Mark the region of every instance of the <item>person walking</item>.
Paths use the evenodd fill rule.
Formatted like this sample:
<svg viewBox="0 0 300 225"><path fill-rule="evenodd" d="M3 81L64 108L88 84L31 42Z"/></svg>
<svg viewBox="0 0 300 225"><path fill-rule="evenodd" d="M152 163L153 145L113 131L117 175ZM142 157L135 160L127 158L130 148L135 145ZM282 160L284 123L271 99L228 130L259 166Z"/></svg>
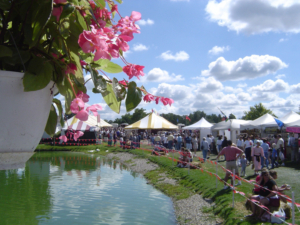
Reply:
<svg viewBox="0 0 300 225"><path fill-rule="evenodd" d="M258 171L261 170L261 158L262 156L265 160L263 148L261 147L261 143L262 142L258 141L256 142L256 146L252 148L251 154L254 166L254 174L257 175L258 175Z"/></svg>
<svg viewBox="0 0 300 225"><path fill-rule="evenodd" d="M268 152L270 147L267 143L267 139L263 139L263 143L261 145L262 149L263 147L264 156L261 156L261 161L262 169L265 165L269 170L269 152Z"/></svg>
<svg viewBox="0 0 300 225"><path fill-rule="evenodd" d="M196 155L198 147L198 140L195 134L192 139L192 147L194 151L194 157L196 157Z"/></svg>
<svg viewBox="0 0 300 225"><path fill-rule="evenodd" d="M231 171L235 170L235 173L238 177L239 175L238 167L236 162L237 158L241 156L243 153L244 152L240 149L236 147L232 146L232 142L231 140L227 140L227 142L228 146L222 149L220 153L218 155L216 161L222 155L224 155L226 159L226 169ZM230 175L230 172L227 171L224 180L224 189L227 189L229 186L226 185L228 179ZM239 180L237 184L237 185L241 185L241 181ZM231 185L233 185L233 181L231 178Z"/></svg>
<svg viewBox="0 0 300 225"><path fill-rule="evenodd" d="M201 148L203 156L204 162L205 162L207 157L207 153L209 149L209 145L208 142L207 142L205 137L203 137L203 139L200 146L202 146L199 148Z"/></svg>
<svg viewBox="0 0 300 225"><path fill-rule="evenodd" d="M167 139L168 139L168 149L172 149L173 145L174 136L173 136L171 132L170 132Z"/></svg>
<svg viewBox="0 0 300 225"><path fill-rule="evenodd" d="M244 141L244 146L246 158L249 162L250 164L251 160L251 149L253 145L253 143L250 137L249 136L245 142Z"/></svg>

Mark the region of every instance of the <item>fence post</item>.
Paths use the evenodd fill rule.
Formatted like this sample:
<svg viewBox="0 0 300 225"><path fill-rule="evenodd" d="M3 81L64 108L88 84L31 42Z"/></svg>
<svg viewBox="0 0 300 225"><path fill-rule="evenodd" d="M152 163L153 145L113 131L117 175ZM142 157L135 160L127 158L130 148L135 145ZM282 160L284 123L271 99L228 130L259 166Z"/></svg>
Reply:
<svg viewBox="0 0 300 225"><path fill-rule="evenodd" d="M218 162L216 165L216 189L218 186L218 176L217 178L218 175L217 170L218 166Z"/></svg>
<svg viewBox="0 0 300 225"><path fill-rule="evenodd" d="M233 187L234 189L235 179L235 169L233 169ZM234 207L234 190L233 192L233 209Z"/></svg>
<svg viewBox="0 0 300 225"><path fill-rule="evenodd" d="M292 224L295 225L295 203L294 190L292 193Z"/></svg>

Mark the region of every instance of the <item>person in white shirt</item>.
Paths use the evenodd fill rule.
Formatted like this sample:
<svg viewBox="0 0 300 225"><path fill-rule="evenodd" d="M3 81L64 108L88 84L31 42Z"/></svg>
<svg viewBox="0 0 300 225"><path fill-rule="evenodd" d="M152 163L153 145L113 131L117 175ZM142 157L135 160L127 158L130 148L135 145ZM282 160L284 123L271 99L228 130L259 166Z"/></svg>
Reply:
<svg viewBox="0 0 300 225"><path fill-rule="evenodd" d="M277 153L277 163L279 160L281 152L283 155L284 151L284 140L283 140L281 135L279 135L281 134L277 135L277 141L276 145ZM283 161L281 165L284 166L285 164L284 165L284 160L281 161Z"/></svg>
<svg viewBox="0 0 300 225"><path fill-rule="evenodd" d="M222 149L222 140L223 142L221 134L218 138L217 143L217 148L218 154Z"/></svg>
<svg viewBox="0 0 300 225"><path fill-rule="evenodd" d="M237 141L237 147L244 151L244 142L242 137L241 135Z"/></svg>
<svg viewBox="0 0 300 225"><path fill-rule="evenodd" d="M210 153L211 149L212 140L210 136L210 134L208 134L206 140L208 142L209 148L207 155L207 159L211 158L210 157Z"/></svg>

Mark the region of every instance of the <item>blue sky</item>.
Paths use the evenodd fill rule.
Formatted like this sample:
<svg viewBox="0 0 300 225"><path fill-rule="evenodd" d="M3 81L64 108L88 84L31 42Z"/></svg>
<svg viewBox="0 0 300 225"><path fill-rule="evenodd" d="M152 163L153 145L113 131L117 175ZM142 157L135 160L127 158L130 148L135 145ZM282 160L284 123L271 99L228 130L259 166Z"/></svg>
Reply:
<svg viewBox="0 0 300 225"><path fill-rule="evenodd" d="M142 13L142 20L138 23L141 29L141 34L134 34L135 38L130 43L130 50L125 54L128 62L145 66L145 76L140 81L133 77L139 86L144 85L149 93L174 99L175 103L170 107L162 104L148 103L141 102L140 106L150 112L152 108L161 113L173 113L181 115L186 115L199 109L209 114L214 113L219 114L218 106L228 116L231 112L239 118L253 105L261 102L278 116L282 116L291 110L298 112L300 103L300 79L298 78L300 53L299 37L300 27L300 0L225 0L221 1L209 0L123 0L123 4L119 5L119 10L122 16L130 15L132 10ZM89 93L91 97L89 104L99 103L104 107L100 114L103 119L112 120L126 113L124 105L122 105L120 114L114 113L104 102L101 95ZM119 79L129 79L125 73L121 73L114 76ZM124 66L121 61L115 60L119 65Z"/></svg>

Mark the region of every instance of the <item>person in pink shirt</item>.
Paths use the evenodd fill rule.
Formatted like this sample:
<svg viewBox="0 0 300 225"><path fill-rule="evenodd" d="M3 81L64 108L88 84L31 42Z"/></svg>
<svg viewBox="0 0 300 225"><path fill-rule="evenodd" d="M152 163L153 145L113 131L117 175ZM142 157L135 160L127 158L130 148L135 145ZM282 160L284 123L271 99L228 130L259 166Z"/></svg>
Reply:
<svg viewBox="0 0 300 225"><path fill-rule="evenodd" d="M239 173L236 161L238 157L240 157L243 153L244 152L240 149L236 147L232 146L232 141L230 140L227 141L228 145L228 146L222 149L222 151L218 154L217 159L217 161L220 155L224 155L226 160L226 169L231 171L235 170L235 174L239 177ZM230 175L230 172L227 171L224 180L224 189L227 189L228 187L226 184L227 181ZM241 185L241 181L239 180L237 184L237 185ZM231 180L231 185L233 185L233 180Z"/></svg>
<svg viewBox="0 0 300 225"><path fill-rule="evenodd" d="M258 141L256 142L256 146L252 148L251 152L252 160L254 164L254 169L255 175L258 175L258 171L261 170L261 157L263 157L265 161L266 157L264 155L263 149L260 145L262 144L260 143L262 142Z"/></svg>

